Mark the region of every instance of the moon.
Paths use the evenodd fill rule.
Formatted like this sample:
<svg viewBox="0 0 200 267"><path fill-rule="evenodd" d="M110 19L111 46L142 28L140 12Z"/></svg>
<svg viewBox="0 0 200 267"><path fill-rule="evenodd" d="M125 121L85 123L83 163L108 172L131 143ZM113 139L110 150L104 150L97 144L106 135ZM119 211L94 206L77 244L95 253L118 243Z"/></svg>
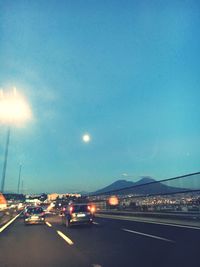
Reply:
<svg viewBox="0 0 200 267"><path fill-rule="evenodd" d="M91 136L88 134L84 134L82 137L83 142L87 143L91 141Z"/></svg>

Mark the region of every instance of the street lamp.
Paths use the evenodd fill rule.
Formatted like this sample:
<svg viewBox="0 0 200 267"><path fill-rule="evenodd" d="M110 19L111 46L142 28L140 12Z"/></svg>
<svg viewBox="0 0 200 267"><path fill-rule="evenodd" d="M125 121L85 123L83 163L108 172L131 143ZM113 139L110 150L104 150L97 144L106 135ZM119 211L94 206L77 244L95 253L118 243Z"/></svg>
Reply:
<svg viewBox="0 0 200 267"><path fill-rule="evenodd" d="M20 165L19 170L18 184L17 194L18 192L18 195L20 191L20 187L21 173L22 165Z"/></svg>
<svg viewBox="0 0 200 267"><path fill-rule="evenodd" d="M5 152L3 170L2 174L1 191L3 194L4 190L6 172L8 153L9 144L10 136L10 128L12 125L21 126L27 121L31 119L32 115L31 109L30 108L24 96L23 96L17 92L16 88L14 88L13 91L5 93L3 90L0 90L0 125L4 125L8 126L8 127Z"/></svg>
<svg viewBox="0 0 200 267"><path fill-rule="evenodd" d="M2 194L4 191L5 178L6 174L7 160L8 156L8 151L10 136L10 129L9 127L7 133L6 146L5 151L4 162L2 174L1 190Z"/></svg>
<svg viewBox="0 0 200 267"><path fill-rule="evenodd" d="M31 109L30 108L26 100L22 95L17 92L16 88L14 88L12 92L4 93L2 89L0 92L0 124L13 125L21 126L22 125L27 121L31 119L32 115Z"/></svg>

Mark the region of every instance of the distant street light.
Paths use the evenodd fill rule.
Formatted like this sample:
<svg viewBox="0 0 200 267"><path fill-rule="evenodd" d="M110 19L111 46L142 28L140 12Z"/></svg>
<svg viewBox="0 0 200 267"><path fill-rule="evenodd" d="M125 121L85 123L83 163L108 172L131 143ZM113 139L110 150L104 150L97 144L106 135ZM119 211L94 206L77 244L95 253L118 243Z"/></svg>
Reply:
<svg viewBox="0 0 200 267"><path fill-rule="evenodd" d="M4 191L7 164L8 152L10 136L10 126L21 126L27 121L31 119L32 115L31 109L30 108L26 100L22 95L17 92L16 88L14 88L13 91L4 93L3 90L0 90L0 125L4 125L8 126L8 130L7 135L5 153L4 162L2 175L1 190L2 194Z"/></svg>

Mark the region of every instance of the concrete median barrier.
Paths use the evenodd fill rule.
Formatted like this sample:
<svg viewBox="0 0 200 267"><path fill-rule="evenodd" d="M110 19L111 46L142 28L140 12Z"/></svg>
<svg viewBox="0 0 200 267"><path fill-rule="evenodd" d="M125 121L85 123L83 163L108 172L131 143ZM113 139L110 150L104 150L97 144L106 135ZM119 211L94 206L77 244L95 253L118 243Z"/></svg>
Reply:
<svg viewBox="0 0 200 267"><path fill-rule="evenodd" d="M153 221L165 223L173 223L181 225L188 225L200 227L200 213L193 212L189 213L181 213L173 212L175 213L169 212L140 212L112 210L102 210L97 212L97 217L103 217L107 218L111 217L116 218L130 218L130 220L136 220Z"/></svg>
<svg viewBox="0 0 200 267"><path fill-rule="evenodd" d="M185 220L200 220L200 212L137 212L131 211L125 210L127 211L115 210L100 210L102 211L98 211L98 213L116 215L132 216L137 217L146 217L150 218L151 217L156 218L154 217L161 218L180 219Z"/></svg>

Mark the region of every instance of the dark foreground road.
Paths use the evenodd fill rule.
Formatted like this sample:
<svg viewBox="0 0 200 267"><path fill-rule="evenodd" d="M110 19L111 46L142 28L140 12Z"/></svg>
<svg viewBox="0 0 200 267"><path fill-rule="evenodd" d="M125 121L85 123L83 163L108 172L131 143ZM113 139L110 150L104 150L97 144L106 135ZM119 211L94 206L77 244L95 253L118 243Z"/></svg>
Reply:
<svg viewBox="0 0 200 267"><path fill-rule="evenodd" d="M200 267L200 229L184 228L180 227L139 222L116 220L105 218L97 218L95 224L91 227L86 226L82 227L78 226L68 229L60 224L60 217L57 216L47 217L47 225L35 225L25 226L22 219L18 218L13 223L0 233L0 267L86 267L124 267L128 266L139 267L176 267L181 266L196 267Z"/></svg>

